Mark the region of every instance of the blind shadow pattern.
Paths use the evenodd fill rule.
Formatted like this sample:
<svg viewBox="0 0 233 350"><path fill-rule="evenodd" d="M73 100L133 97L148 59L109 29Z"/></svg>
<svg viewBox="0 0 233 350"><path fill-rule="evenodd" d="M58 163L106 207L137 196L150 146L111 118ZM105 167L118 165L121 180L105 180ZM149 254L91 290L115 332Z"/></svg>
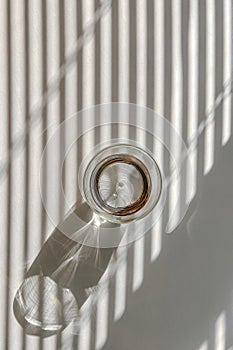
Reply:
<svg viewBox="0 0 233 350"><path fill-rule="evenodd" d="M178 0L115 0L111 1L89 0L50 0L46 1L0 0L0 74L1 78L0 97L1 114L0 119L0 183L1 209L0 222L2 242L0 249L1 289L0 308L0 343L2 349L101 349L107 340L109 328L124 315L130 294L140 288L151 263L156 261L162 249L163 235L172 201L179 197L181 202L192 201L193 206L202 189L204 176L209 176L221 150L229 141L232 133L232 17L233 5L231 0L182 1ZM46 214L41 201L38 177L43 149L56 128L64 120L78 111L93 105L108 102L127 102L148 107L165 117L172 123L187 145L195 176L195 185L190 192L190 173L170 187L166 207L161 218L147 234L131 245L103 253L101 269L87 272L94 281L86 294L82 296L81 316L77 334L77 324L70 324L71 313L69 307L76 313L77 305L72 298L64 303L70 318L66 319L66 312L62 308L60 322L69 327L54 330L55 335L48 337L32 337L17 323L13 310L13 302L16 292L24 279L30 275L39 277L44 268L50 269L50 264L46 260L48 253L44 247L55 238L50 236L54 229ZM170 169L171 161L159 142L154 142L138 129L105 125L81 139L66 162L63 176L65 193L74 204L79 197L77 170L83 158L92 147L110 136L114 139L118 136L138 140L157 155L165 169ZM51 289L59 301L67 297L49 279L39 283L38 300L40 306L39 312L43 315L46 304L44 300L44 288ZM216 321L216 334L222 334L227 327L227 316L223 312ZM60 166L60 151L67 140L64 132L57 147L57 154L51 154L51 161ZM54 191L45 168L42 180L44 191ZM57 223L61 222L64 214L58 197L57 214ZM175 138L170 140L170 146L179 154ZM63 237L58 236L53 242L64 247ZM77 120L77 130L82 130L85 120ZM206 339L200 349L213 349ZM174 216L174 224L179 218L179 205ZM39 263L35 264L34 258L39 254ZM95 116L101 121L101 115Z"/></svg>

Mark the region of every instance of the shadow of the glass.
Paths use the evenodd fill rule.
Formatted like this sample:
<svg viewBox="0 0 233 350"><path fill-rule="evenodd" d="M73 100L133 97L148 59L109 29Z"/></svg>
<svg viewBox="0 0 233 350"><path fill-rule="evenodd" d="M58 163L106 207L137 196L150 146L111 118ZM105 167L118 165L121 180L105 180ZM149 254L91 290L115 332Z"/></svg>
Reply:
<svg viewBox="0 0 233 350"><path fill-rule="evenodd" d="M15 317L23 328L26 334L37 335L43 337L51 336L60 332L73 321L79 319L79 311L89 296L93 289L97 286L100 279L104 273L116 248L105 248L91 247L81 244L65 235L57 227L43 246L25 276L25 278L17 292L15 297L13 306ZM75 211L81 216L83 221L87 223L88 228L91 224L93 212L85 202L78 205ZM105 228L119 227L119 224L114 224L104 223ZM91 234L97 234L94 230Z"/></svg>

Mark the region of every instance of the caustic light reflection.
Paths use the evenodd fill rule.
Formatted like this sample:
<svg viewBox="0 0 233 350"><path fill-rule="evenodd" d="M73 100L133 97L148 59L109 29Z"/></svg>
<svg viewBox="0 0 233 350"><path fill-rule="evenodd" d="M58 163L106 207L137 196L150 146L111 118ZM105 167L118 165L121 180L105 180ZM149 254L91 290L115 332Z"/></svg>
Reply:
<svg viewBox="0 0 233 350"><path fill-rule="evenodd" d="M27 333L37 335L51 335L61 330L75 318L77 317L78 311L78 307L76 299L70 290L59 285L48 276L35 275L30 277L25 280L17 292L14 302L14 310L16 317L20 324L24 326L27 330Z"/></svg>

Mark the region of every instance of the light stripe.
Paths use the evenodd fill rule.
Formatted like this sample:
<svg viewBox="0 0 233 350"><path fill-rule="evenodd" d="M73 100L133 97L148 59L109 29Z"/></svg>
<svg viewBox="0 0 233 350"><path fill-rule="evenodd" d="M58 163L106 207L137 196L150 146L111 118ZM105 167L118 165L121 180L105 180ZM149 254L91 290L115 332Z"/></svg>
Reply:
<svg viewBox="0 0 233 350"><path fill-rule="evenodd" d="M182 67L181 39L181 0L174 0L172 3L172 86L171 109L171 121L173 126L178 134L182 136ZM173 206L176 202L180 195L180 181L179 174L175 175L177 176L172 176L172 180L170 185L169 200L169 215L170 219L169 224L172 229L174 229L179 220L180 210L179 205ZM174 158L178 160L178 164L175 165L179 168L181 166L180 162L181 162L180 152L181 152L179 140L174 132L174 137L171 138L171 149L174 154ZM171 159L170 169L173 173L173 164Z"/></svg>
<svg viewBox="0 0 233 350"><path fill-rule="evenodd" d="M206 114L210 119L206 127L205 134L205 142L204 165L204 176L211 170L214 160L214 134L215 124L214 117L215 113L213 108L215 100L215 2L211 0L207 0L206 3Z"/></svg>
<svg viewBox="0 0 233 350"><path fill-rule="evenodd" d="M154 38L154 44L155 50L154 48L155 66L155 74L154 78L155 82L154 101L154 110L163 117L164 111L164 56L164 2L163 0L156 0L154 8L155 13L154 15L155 19Z"/></svg>
<svg viewBox="0 0 233 350"><path fill-rule="evenodd" d="M112 23L112 11L110 10L101 18L100 25L100 72L101 70L100 77L100 95L101 103L107 103L111 102L112 96L112 62L111 43L112 37L111 39ZM101 126L100 134L100 138L101 142L108 141L111 137L111 128L110 124L105 126ZM104 119L105 115L101 116L101 125L107 122L109 123L109 115L106 114L107 120ZM111 108L109 108L109 113L111 113Z"/></svg>
<svg viewBox="0 0 233 350"><path fill-rule="evenodd" d="M95 99L94 93L95 69L95 43L93 35L90 40L84 45L83 50L83 109L94 105ZM83 10L82 17L83 15L83 33L94 21L94 0L86 0L82 2ZM94 144L94 133L88 133L85 137L83 144L83 150L85 156L89 151L93 148ZM84 117L83 122L85 130L86 125L90 128L94 126L92 125L87 125L87 120Z"/></svg>
<svg viewBox="0 0 233 350"><path fill-rule="evenodd" d="M154 33L154 46L155 68L155 74L154 79L155 83L154 100L154 109L159 115L163 116L164 112L164 4L163 0L159 0L154 3L155 4L154 9L155 24ZM151 229L151 263L158 257L161 249L162 223L162 215ZM164 146L159 139L154 141L153 148L153 153L155 158L159 165L160 169L163 169L163 151ZM163 129L162 118L160 119L155 118L154 128L161 130L161 134L163 133Z"/></svg>
<svg viewBox="0 0 233 350"><path fill-rule="evenodd" d="M28 196L29 200L28 227L28 259L27 264L33 261L35 257L38 253L40 248L41 238L41 201L38 176L40 167L41 152L42 146L42 124L40 123L30 128L29 135L29 191ZM28 2L29 33L29 87L30 85L29 94L29 108L31 111L41 98L42 92L42 22L41 3L36 0ZM35 65L37 68L35 71Z"/></svg>
<svg viewBox="0 0 233 350"><path fill-rule="evenodd" d="M106 285L99 298L98 297L97 306L96 327L96 342L95 346L96 350L100 350L103 346L105 343L107 339L108 329L108 312L109 296L109 292L108 285L106 282Z"/></svg>
<svg viewBox="0 0 233 350"><path fill-rule="evenodd" d="M129 49L130 45L129 41L130 37L129 32L129 0L119 0L118 6L119 30L119 54L118 58L119 66L119 92L118 90L119 97L119 101L124 102L129 102L129 68L130 64L129 55L130 54ZM129 129L128 125L119 125L119 136L123 139L129 139ZM126 115L125 123L128 124L128 119ZM119 109L119 113L121 113L121 109ZM124 109L125 111L125 106Z"/></svg>
<svg viewBox="0 0 233 350"><path fill-rule="evenodd" d="M89 107L94 104L94 57L95 45L94 38L90 39L83 48L83 108ZM82 14L83 18L83 32L94 20L94 0L86 0L82 2L83 4L83 12Z"/></svg>
<svg viewBox="0 0 233 350"><path fill-rule="evenodd" d="M222 136L222 145L225 145L229 139L231 135L231 103L232 99L231 95L232 79L232 27L232 0L223 0L223 12L224 38L223 45L224 43L223 54L224 61L223 66L223 79L224 85L228 84L228 88L226 90L226 96L223 101L223 113Z"/></svg>
<svg viewBox="0 0 233 350"><path fill-rule="evenodd" d="M29 155L28 159L29 177L28 192L29 190L28 217L28 232L27 236L28 240L27 257L28 261L25 261L26 269L28 268L38 254L41 247L41 213L42 207L40 194L38 177L40 166L42 143L42 122L29 127L29 133L28 131L29 141ZM42 76L43 68L42 55L42 6L38 1L33 0L28 3L28 38L29 50L28 54L29 70L29 111L33 110L41 101L42 91ZM27 335L25 336L26 349L39 349L39 338L35 339ZM42 118L42 113L37 117Z"/></svg>
<svg viewBox="0 0 233 350"><path fill-rule="evenodd" d="M137 25L136 36L136 44L137 48L136 52L137 72L137 103L140 105L144 105L146 101L147 91L146 79L147 75L147 21L146 2L143 0L136 0L136 21Z"/></svg>
<svg viewBox="0 0 233 350"><path fill-rule="evenodd" d="M65 31L65 56L67 60L71 55L77 44L77 3L75 0L71 0L68 2L64 2ZM77 99L78 93L77 60L67 69L65 77L65 106L66 116L63 117L69 118L77 112L78 107L78 103ZM70 151L65 163L65 185L66 197L70 204L74 204L76 200L77 196L77 192L76 192L78 180L77 177L77 144L75 144ZM76 129L73 131L77 134L78 125L78 121L72 126ZM68 137L66 137L66 144L70 143Z"/></svg>
<svg viewBox="0 0 233 350"><path fill-rule="evenodd" d="M53 349L55 350L57 348L56 343L57 343L57 339L56 335L54 335L49 337L43 338L43 348L41 349L45 350L43 349L49 349L53 350Z"/></svg>
<svg viewBox="0 0 233 350"><path fill-rule="evenodd" d="M42 209L38 177L40 164L42 144L42 124L40 123L31 127L28 134L29 138L29 158L28 156L29 165L28 204L28 231L27 236L28 240L27 255L27 261L24 262L27 269L38 254L41 247L41 209ZM37 105L41 98L42 94L42 22L41 3L36 0L33 0L28 3L28 11L29 31L28 35L29 45L28 57L29 61L29 110L32 110L36 104ZM39 338L36 339L27 335L26 336L26 349L39 349Z"/></svg>
<svg viewBox="0 0 233 350"><path fill-rule="evenodd" d="M124 102L129 102L129 63L130 65L129 58L129 0L119 0L118 6L119 29L119 97L119 101ZM125 312L126 304L127 282L127 253L128 249L127 246L120 247L117 252L117 259L119 262L118 267L116 271L115 286L115 297L114 320L115 321L119 320ZM126 107L124 105L123 110L125 114L125 125L121 124L119 126L119 135L121 139L128 140L129 136L129 126L128 124L129 120L128 115L126 111ZM122 110L120 107L119 110L121 116Z"/></svg>
<svg viewBox="0 0 233 350"><path fill-rule="evenodd" d="M147 21L146 2L143 0L137 0L136 5L136 19L137 27L136 31L137 35L136 40L137 51L136 49L137 77L136 81L137 89L137 93L136 97L138 105L146 106L147 94ZM141 118L141 129L137 128L136 132L136 136L137 142L146 145L146 134L144 130L146 129L146 115L140 115L136 118ZM141 111L142 110L138 110L139 115ZM144 113L144 110L141 112Z"/></svg>
<svg viewBox="0 0 233 350"><path fill-rule="evenodd" d="M26 344L25 349L29 350L30 349L37 350L37 349L39 350L40 348L40 346L39 341L40 343L39 337L35 337L27 335L26 336Z"/></svg>
<svg viewBox="0 0 233 350"><path fill-rule="evenodd" d="M119 0L119 10L118 14L119 20L119 100L122 102L129 102L129 83L128 85L129 79L129 38L129 0Z"/></svg>
<svg viewBox="0 0 233 350"><path fill-rule="evenodd" d="M172 41L172 89L171 112L171 120L174 127L180 135L182 131L182 63L181 40L181 0L174 0L172 3L172 36L173 34Z"/></svg>
<svg viewBox="0 0 233 350"><path fill-rule="evenodd" d="M47 55L46 59L47 65L47 77L48 85L57 80L55 79L59 72L59 23L59 0L46 0L47 22L47 46L46 44ZM49 208L53 208L53 215L54 225L58 224L60 220L60 200L58 190L56 186L57 181L55 179L59 176L60 168L60 156L59 152L60 146L60 141L58 138L57 147L57 152L55 153L48 150L47 174L46 176L48 193L47 191L47 200ZM60 97L58 83L55 92L52 97L48 101L46 118L47 120L46 125L48 129L47 138L49 139L60 122L60 106L59 102ZM50 220L46 220L46 234L49 234L50 225ZM51 169L53 169L53 176L51 176Z"/></svg>
<svg viewBox="0 0 233 350"><path fill-rule="evenodd" d="M91 320L92 319L88 318L84 320L86 321L84 322L81 320L80 326L81 325L78 342L78 350L88 350L90 349L91 331Z"/></svg>
<svg viewBox="0 0 233 350"><path fill-rule="evenodd" d="M116 321L120 319L124 313L126 306L126 301L127 279L127 248L128 247L124 246L120 248L119 248L117 252L117 258L120 262L116 272L116 280L115 297L115 301L114 320Z"/></svg>
<svg viewBox="0 0 233 350"><path fill-rule="evenodd" d="M59 11L58 0L46 0L47 22L47 43L46 47L47 51L47 77L48 85L55 81L59 71ZM48 124L52 124L53 127L48 129L51 133L55 130L52 128L57 126L59 122L59 85L57 81L56 91L53 96L48 102L48 109L47 113L48 119Z"/></svg>
<svg viewBox="0 0 233 350"><path fill-rule="evenodd" d="M11 209L10 226L11 228L9 233L11 238L10 253L10 267L9 292L9 349L16 349L22 338L22 332L21 327L16 321L11 309L13 301L14 295L23 278L24 254L24 242L21 235L25 232L24 220L25 210L25 201L24 197L25 189L25 154L21 153L12 164L11 171L12 169L11 198ZM11 55L10 59L12 64L11 67L11 106L12 140L18 134L23 132L25 125L25 107L24 103L25 99L25 47L24 18L24 3L20 0L11 1L11 24L10 28L11 36Z"/></svg>
<svg viewBox="0 0 233 350"><path fill-rule="evenodd" d="M161 251L162 245L162 216L160 216L160 217L154 226L152 227L151 232L151 262L154 262L158 257Z"/></svg>
<svg viewBox="0 0 233 350"><path fill-rule="evenodd" d="M8 89L7 74L9 62L7 56L7 8L6 4L7 0L3 1L0 1L0 53L1 51L0 60L0 75L1 79L0 102L0 139L1 141L0 154L1 161L7 157L8 140L8 118L7 93ZM6 304L6 271L6 264L7 258L6 254L7 250L7 213L8 201L9 201L7 189L8 189L8 181L0 181L0 209L1 213L0 218L1 235L0 256L0 274L2 277L0 280L0 324L2 325L0 328L0 348L4 349L5 345L5 326Z"/></svg>
<svg viewBox="0 0 233 350"><path fill-rule="evenodd" d="M111 26L112 16L112 12L111 10L106 12L104 16L101 18L100 25L100 47L101 47L100 51L101 57L100 56L101 72L101 83L100 87L101 97L101 103L106 103L111 101L111 73L112 67L111 60L112 62L111 43L111 34L112 29Z"/></svg>
<svg viewBox="0 0 233 350"><path fill-rule="evenodd" d="M142 284L144 276L144 255L145 243L145 239L143 235L141 238L137 240L134 244L134 256L133 275L133 282L132 289L134 293L137 289L139 289Z"/></svg>
<svg viewBox="0 0 233 350"><path fill-rule="evenodd" d="M147 20L146 3L142 0L137 0L136 6L137 40L137 48L136 52L137 58L137 82L136 80L137 88L137 104L140 105L146 106L147 92L147 87L146 83L147 71ZM133 277L133 281L132 290L135 291L140 287L143 281L144 275L144 259L145 239L143 235L141 238L134 243L134 254ZM146 147L146 126L147 116L144 109L139 109L137 112L136 118L140 119L140 124L142 129L138 128L136 130L136 140L142 147Z"/></svg>
<svg viewBox="0 0 233 350"><path fill-rule="evenodd" d="M189 19L190 17L189 23L188 44L189 42L188 51L188 74L189 78L188 95L187 137L188 145L192 144L189 150L189 157L191 165L191 170L189 166L187 169L186 197L186 203L189 203L193 198L196 192L197 180L196 178L197 174L197 155L196 142L192 142L196 137L197 130L198 126L198 30L199 26L198 19L198 2L195 0L191 0L190 2Z"/></svg>
<svg viewBox="0 0 233 350"><path fill-rule="evenodd" d="M215 325L215 350L225 350L226 348L226 316L225 312L222 312L218 318Z"/></svg>

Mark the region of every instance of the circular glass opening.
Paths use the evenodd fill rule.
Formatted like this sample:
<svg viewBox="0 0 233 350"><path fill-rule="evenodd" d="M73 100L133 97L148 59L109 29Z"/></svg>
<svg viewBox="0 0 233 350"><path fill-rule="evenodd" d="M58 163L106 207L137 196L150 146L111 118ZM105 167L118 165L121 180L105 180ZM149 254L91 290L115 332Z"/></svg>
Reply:
<svg viewBox="0 0 233 350"><path fill-rule="evenodd" d="M161 175L158 166L152 157L145 151L137 147L129 145L117 145L106 148L95 156L88 165L84 175L84 193L87 201L94 211L109 221L118 222L122 223L139 219L151 211L159 199L161 190Z"/></svg>
<svg viewBox="0 0 233 350"><path fill-rule="evenodd" d="M93 172L92 179L94 175L94 190L96 198L103 208L110 213L122 216L133 214L143 207L147 200L151 191L151 181L149 173L147 169L139 159L131 155L125 154L115 154L117 155L110 156L106 158L97 166L97 170Z"/></svg>

